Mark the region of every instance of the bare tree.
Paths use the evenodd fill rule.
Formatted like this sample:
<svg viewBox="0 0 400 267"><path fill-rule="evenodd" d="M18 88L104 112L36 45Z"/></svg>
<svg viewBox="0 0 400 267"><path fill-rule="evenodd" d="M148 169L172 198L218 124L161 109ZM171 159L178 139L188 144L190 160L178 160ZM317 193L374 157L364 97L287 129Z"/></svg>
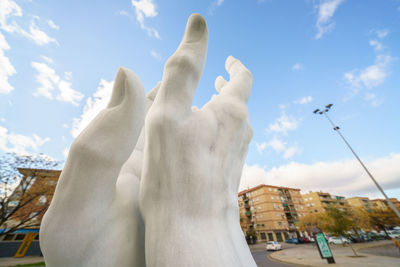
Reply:
<svg viewBox="0 0 400 267"><path fill-rule="evenodd" d="M38 186L34 186L38 173L46 173L61 167L62 163L42 154L38 155L18 155L14 153L7 153L0 156L0 236L11 233L23 228L32 228L40 226L39 218L43 215L48 206L46 197L50 193L52 194L56 184L50 184L42 183ZM42 206L39 202L44 202Z"/></svg>

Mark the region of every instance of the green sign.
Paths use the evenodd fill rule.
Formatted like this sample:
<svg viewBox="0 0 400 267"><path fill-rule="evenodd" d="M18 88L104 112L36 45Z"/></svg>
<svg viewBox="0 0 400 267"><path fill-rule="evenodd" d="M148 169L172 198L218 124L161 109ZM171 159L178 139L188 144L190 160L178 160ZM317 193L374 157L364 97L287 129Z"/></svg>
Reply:
<svg viewBox="0 0 400 267"><path fill-rule="evenodd" d="M318 233L316 236L316 241L322 258L328 258L333 257L333 256L329 247L327 243L323 233Z"/></svg>

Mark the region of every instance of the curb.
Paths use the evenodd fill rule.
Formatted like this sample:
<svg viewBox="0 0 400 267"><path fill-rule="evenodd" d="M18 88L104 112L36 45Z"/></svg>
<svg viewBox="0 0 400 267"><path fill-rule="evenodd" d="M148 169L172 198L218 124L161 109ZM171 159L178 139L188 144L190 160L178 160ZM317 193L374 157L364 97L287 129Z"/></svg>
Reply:
<svg viewBox="0 0 400 267"><path fill-rule="evenodd" d="M272 254L267 255L267 258L272 261L275 262L284 264L293 266L306 267L313 267L313 265L308 265L295 263L287 261L284 261L280 259L274 258L272 255L275 253L270 253Z"/></svg>

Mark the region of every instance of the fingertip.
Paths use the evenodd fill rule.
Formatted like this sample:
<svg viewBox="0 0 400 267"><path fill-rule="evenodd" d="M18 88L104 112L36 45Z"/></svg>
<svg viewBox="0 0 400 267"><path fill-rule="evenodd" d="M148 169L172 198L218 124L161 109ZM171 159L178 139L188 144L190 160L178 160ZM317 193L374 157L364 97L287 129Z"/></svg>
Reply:
<svg viewBox="0 0 400 267"><path fill-rule="evenodd" d="M185 32L184 38L184 42L187 43L196 42L200 40L204 37L208 30L207 29L207 25L205 19L199 14L195 13L190 16L188 20Z"/></svg>
<svg viewBox="0 0 400 267"><path fill-rule="evenodd" d="M217 92L220 92L223 87L227 84L227 82L222 76L218 76L215 81L215 85L214 83Z"/></svg>

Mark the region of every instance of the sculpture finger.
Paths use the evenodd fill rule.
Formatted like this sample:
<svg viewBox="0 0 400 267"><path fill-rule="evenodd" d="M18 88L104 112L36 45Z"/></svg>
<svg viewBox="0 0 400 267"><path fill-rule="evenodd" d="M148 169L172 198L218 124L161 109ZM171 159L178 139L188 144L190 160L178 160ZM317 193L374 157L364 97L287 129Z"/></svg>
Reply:
<svg viewBox="0 0 400 267"><path fill-rule="evenodd" d="M107 108L101 111L82 132L76 139L72 145L66 165L66 168L71 167L76 164L85 167L81 169L82 174L74 174L72 179L81 179L85 181L93 180L97 187L101 184L102 187L108 187L116 181L118 173L122 165L128 158L136 144L144 122L145 108L144 89L138 77L132 72L124 68L120 68L116 77L111 98ZM107 175L103 173L105 182L101 180L98 174L102 168L107 169L107 173L116 172L114 175Z"/></svg>
<svg viewBox="0 0 400 267"><path fill-rule="evenodd" d="M144 141L144 132L145 126L142 129L136 145L132 153L122 167L119 176L120 177L128 175L133 179L140 179L143 159ZM157 95L161 82L158 82L154 88L147 94L146 99L146 109L147 109L146 113L149 111L153 103L153 102Z"/></svg>
<svg viewBox="0 0 400 267"><path fill-rule="evenodd" d="M217 91L217 92L221 92L221 89L228 83L222 76L218 76L216 79L214 84Z"/></svg>
<svg viewBox="0 0 400 267"><path fill-rule="evenodd" d="M179 114L185 114L190 113L190 110L194 93L197 87L205 65L208 42L208 31L206 23L203 17L198 14L192 14L188 20L184 36L177 50L168 60L165 66L163 77L156 103L162 102L164 104L174 109L179 109Z"/></svg>
<svg viewBox="0 0 400 267"><path fill-rule="evenodd" d="M248 101L250 94L253 81L251 72L237 59L230 55L226 60L225 67L230 76L230 80L229 81L221 92L224 96L224 94L232 96L246 103Z"/></svg>

